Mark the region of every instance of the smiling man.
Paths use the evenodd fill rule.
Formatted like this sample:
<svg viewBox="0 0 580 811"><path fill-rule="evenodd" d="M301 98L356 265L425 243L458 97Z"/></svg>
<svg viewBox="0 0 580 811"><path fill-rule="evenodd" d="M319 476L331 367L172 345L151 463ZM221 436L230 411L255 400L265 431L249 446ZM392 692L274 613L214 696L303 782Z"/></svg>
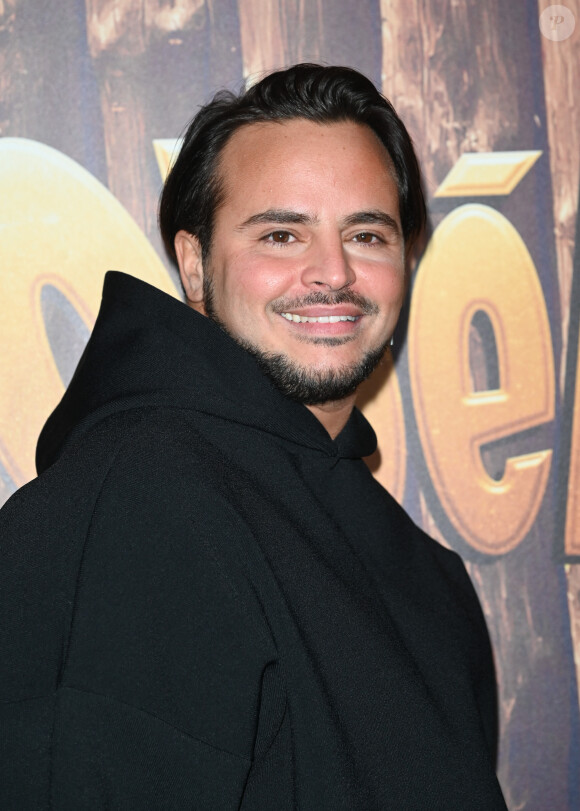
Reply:
<svg viewBox="0 0 580 811"><path fill-rule="evenodd" d="M159 219L166 248L178 265L188 306L120 272L107 275L99 319L71 385L39 437L37 479L14 496L0 514L3 553L0 569L7 613L2 623L2 808L329 809L446 809L506 809L494 772L496 718L494 674L485 622L461 560L426 536L371 476L362 459L377 447L374 431L355 407L356 388L380 361L393 334L405 292L405 257L426 221L419 171L409 136L392 107L362 75L345 68L300 65L272 74L239 96L221 93L195 116L162 194Z"/></svg>
<svg viewBox="0 0 580 811"><path fill-rule="evenodd" d="M175 236L175 248L186 295L192 306L218 323L258 360L259 364L283 393L306 404L334 438L345 425L353 408L356 389L382 357L397 321L405 289L405 245L400 219L396 176L389 154L372 129L349 120L336 121L331 126L300 118L260 123L238 129L224 147L220 159L220 174L228 188L214 218L212 246L205 262L200 238L182 229Z"/></svg>

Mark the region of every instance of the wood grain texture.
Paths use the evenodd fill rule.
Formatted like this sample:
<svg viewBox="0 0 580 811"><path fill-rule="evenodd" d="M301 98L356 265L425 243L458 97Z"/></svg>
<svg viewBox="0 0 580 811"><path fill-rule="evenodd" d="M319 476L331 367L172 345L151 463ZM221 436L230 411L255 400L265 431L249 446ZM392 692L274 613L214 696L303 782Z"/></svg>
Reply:
<svg viewBox="0 0 580 811"><path fill-rule="evenodd" d="M157 228L157 206L161 183L152 143L155 138L177 138L197 110L222 85L238 85L241 78L241 53L236 5L235 0L178 0L86 0L87 38L100 90L109 187L137 222L160 254L164 256Z"/></svg>
<svg viewBox="0 0 580 811"><path fill-rule="evenodd" d="M562 316L562 376L565 370L571 282L574 252L575 229L580 179L580 106L578 102L578 86L580 79L580 0L567 0L565 6L576 16L576 29L570 38L559 42L541 38L544 69L544 83L547 127L550 150L550 161L554 215L554 226ZM538 7L540 13L551 4L545 0L540 0Z"/></svg>
<svg viewBox="0 0 580 811"><path fill-rule="evenodd" d="M539 38L530 41L528 3L506 4L496 0L381 0L383 43L382 90L393 102L414 138L425 176L427 193L430 197L463 152L533 148L538 141L537 112L532 65L541 61L532 48ZM574 679L573 666L562 629L568 627L562 573L551 559L551 545L554 529L551 498L549 492L535 525L520 547L504 557L481 564L476 558L467 566L479 593L493 641L500 691L501 741L499 774L510 809L568 808L568 773L572 740L578 723L576 703L570 699L568 686ZM428 532L450 545L430 506L429 499L421 495L419 519ZM472 380L485 389L484 353L474 344L472 355ZM509 218L517 201L516 193L503 209ZM530 178L529 194L538 194L538 188ZM542 270L550 290L550 268ZM554 671L559 671L562 685L555 684ZM529 733L538 729L542 742ZM436 225L442 214L435 215L432 225ZM529 189L522 184L521 195ZM558 706L557 718L552 707Z"/></svg>
<svg viewBox="0 0 580 811"><path fill-rule="evenodd" d="M4 0L0 5L0 135L33 139L54 147L76 160L102 180L104 172L104 164L101 142L102 131L100 117L93 108L96 92L90 72L86 70L85 33L82 15L71 14L67 3L37 4L21 0Z"/></svg>
<svg viewBox="0 0 580 811"><path fill-rule="evenodd" d="M113 50L119 56L136 56L145 52L152 38L158 37L168 34L177 34L197 25L196 17L204 8L204 0L86 0L88 42L90 51L93 57L97 57L102 53Z"/></svg>
<svg viewBox="0 0 580 811"><path fill-rule="evenodd" d="M577 28L572 38L560 43L538 38L534 17L550 2L533 0L356 0L160 0L86 0L86 16L71 14L71 3L35 3L30 0L0 0L0 134L38 139L74 157L107 184L160 251L155 215L160 179L151 144L152 138L178 136L201 103L222 85L238 86L242 79L301 59L349 64L369 75L395 103L415 139L430 196L463 151L533 148L537 132L548 144L557 269L557 293L562 310L562 354L565 358L580 167L580 114L576 96L580 69L580 0L565 0L576 16ZM571 627L580 682L580 566L559 567L551 558L554 507L549 494L536 526L519 549L505 558L468 564L491 628L501 686L502 747L500 772L510 809L566 809L570 743L579 711L569 689L574 680L566 668ZM407 507L417 501L416 514L429 533L449 545L423 492L410 489ZM473 380L485 389L482 346L473 347ZM532 71L525 57L533 42L532 27L539 42ZM0 503L14 486L0 473ZM540 113L529 104L535 92L543 99Z"/></svg>
<svg viewBox="0 0 580 811"><path fill-rule="evenodd" d="M240 34L243 58L243 72L244 78L252 83L264 73L284 66L289 60L286 44L287 38L283 16L283 10L278 2L271 2L265 0L249 3L239 0Z"/></svg>
<svg viewBox="0 0 580 811"><path fill-rule="evenodd" d="M161 0L86 0L87 41L99 81L109 188L148 235L152 237L156 230L157 195L151 187L154 177L151 168L150 154L152 150L148 114L152 102L151 89L147 81L150 65L148 57L161 40L171 47L171 34L176 41L180 32L193 26L196 14L203 10L203 0L174 3Z"/></svg>
<svg viewBox="0 0 580 811"><path fill-rule="evenodd" d="M550 147L550 162L554 216L554 230L562 319L562 359L560 385L564 391L568 332L570 320L570 299L575 245L575 232L580 181L580 107L578 103L578 87L580 79L580 0L567 0L565 6L575 15L576 27L572 36L562 41L552 41L542 36L542 55L544 67L544 83L548 139ZM571 633L574 646L579 700L580 702L580 564L567 565L568 599ZM538 15L552 3L541 0L538 4Z"/></svg>
<svg viewBox="0 0 580 811"><path fill-rule="evenodd" d="M332 0L238 0L238 6L243 54L244 76L254 81L266 72L300 62L310 62L347 65L358 69L379 84L380 80L380 55L381 51L378 0L357 0L355 13L337 8L337 4Z"/></svg>
<svg viewBox="0 0 580 811"><path fill-rule="evenodd" d="M490 151L515 145L520 128L517 53L506 41L511 23L505 4L498 0L488 0L484 3L471 0L444 1L424 0L381 0L382 31L383 35L382 90L395 106L417 144L429 194L433 192L464 151ZM522 29L523 25L512 8L511 16Z"/></svg>

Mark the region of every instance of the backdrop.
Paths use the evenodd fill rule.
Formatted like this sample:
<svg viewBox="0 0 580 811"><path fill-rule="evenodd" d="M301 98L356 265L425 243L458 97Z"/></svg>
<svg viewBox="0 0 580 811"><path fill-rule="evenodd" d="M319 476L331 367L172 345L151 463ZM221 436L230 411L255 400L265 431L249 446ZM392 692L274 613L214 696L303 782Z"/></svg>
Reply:
<svg viewBox="0 0 580 811"><path fill-rule="evenodd" d="M580 71L580 1L557 5L533 0L189 0L0 0L0 338L0 502L34 475L34 445L40 428L70 378L97 312L103 276L109 267L128 271L178 296L174 275L163 255L156 226L157 197L177 139L200 104L222 85L237 89L266 70L304 60L351 65L366 73L394 103L414 138L423 167L430 212L430 235L413 270L411 297L396 336L395 367L388 361L365 387L359 401L379 434L380 451L370 463L375 474L428 532L463 555L480 596L493 639L500 690L501 724L500 777L510 809L579 809L580 525L580 374L579 366L580 266L573 274L580 157L580 108L573 102Z"/></svg>

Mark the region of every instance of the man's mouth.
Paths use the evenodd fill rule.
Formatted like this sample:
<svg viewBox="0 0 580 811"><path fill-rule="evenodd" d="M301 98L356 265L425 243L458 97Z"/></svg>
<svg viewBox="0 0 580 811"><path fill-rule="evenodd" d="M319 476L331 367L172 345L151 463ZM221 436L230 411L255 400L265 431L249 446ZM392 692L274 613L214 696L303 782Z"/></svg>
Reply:
<svg viewBox="0 0 580 811"><path fill-rule="evenodd" d="M356 322L361 316L347 315L308 316L298 315L299 314L288 312L283 312L279 314L289 321L297 323L336 323L344 321Z"/></svg>
<svg viewBox="0 0 580 811"><path fill-rule="evenodd" d="M282 298L272 302L273 309L287 321L298 324L337 324L349 321L351 325L360 321L365 316L377 315L379 310L376 304L353 291L348 288L331 294L320 291L313 291L303 297L294 299ZM342 329L347 329L346 322Z"/></svg>

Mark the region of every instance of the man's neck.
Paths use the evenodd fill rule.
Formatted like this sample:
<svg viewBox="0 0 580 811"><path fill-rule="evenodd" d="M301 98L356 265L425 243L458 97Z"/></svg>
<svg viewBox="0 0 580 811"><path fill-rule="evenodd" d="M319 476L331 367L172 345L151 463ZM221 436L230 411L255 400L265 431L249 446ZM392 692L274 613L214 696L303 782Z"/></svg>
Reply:
<svg viewBox="0 0 580 811"><path fill-rule="evenodd" d="M352 395L339 401L332 401L317 405L308 405L306 406L322 424L332 438L335 439L345 426L349 418L355 403L356 394Z"/></svg>

